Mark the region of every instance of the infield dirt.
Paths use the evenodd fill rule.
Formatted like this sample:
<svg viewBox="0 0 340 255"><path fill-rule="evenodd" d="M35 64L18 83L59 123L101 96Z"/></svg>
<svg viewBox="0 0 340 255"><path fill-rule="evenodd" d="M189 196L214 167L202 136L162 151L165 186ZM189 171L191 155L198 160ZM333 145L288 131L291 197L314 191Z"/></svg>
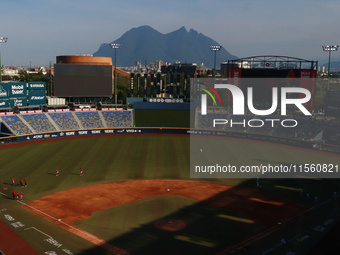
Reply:
<svg viewBox="0 0 340 255"><path fill-rule="evenodd" d="M72 223L86 219L90 217L92 213L132 202L157 195L171 196L180 195L213 206L240 213L248 217L246 220L263 224L267 226L275 224L279 221L292 217L305 209L304 207L286 199L277 197L254 189L243 188L222 184L212 183L197 181L175 180L137 180L135 181L127 181L99 184L76 188L52 194L30 202L25 208L70 231L98 245L104 245L105 241L71 225ZM61 218L61 222L57 220Z"/></svg>

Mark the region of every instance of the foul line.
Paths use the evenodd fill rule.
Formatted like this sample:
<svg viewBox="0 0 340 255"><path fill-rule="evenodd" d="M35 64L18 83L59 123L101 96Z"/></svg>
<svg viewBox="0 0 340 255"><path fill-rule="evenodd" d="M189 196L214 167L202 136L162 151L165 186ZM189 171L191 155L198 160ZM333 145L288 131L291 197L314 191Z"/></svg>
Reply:
<svg viewBox="0 0 340 255"><path fill-rule="evenodd" d="M329 202L335 200L335 198L331 198L327 200L325 200L325 201L314 206L296 215L289 218L284 221L282 221L280 225L275 225L267 229L262 232L251 237L231 247L221 251L216 254L219 255L224 255L231 254L241 248L256 242L270 234L271 234L277 231L283 227L286 227L288 223L296 218L297 218L310 211L312 211L319 207L320 207ZM337 198L336 199L340 196L339 195L335 197Z"/></svg>
<svg viewBox="0 0 340 255"><path fill-rule="evenodd" d="M33 229L37 231L38 232L39 232L44 235L52 239L54 238L52 237L40 230L34 227L30 227L23 230L26 230L24 231L31 229Z"/></svg>
<svg viewBox="0 0 340 255"><path fill-rule="evenodd" d="M25 203L21 201L16 201L18 202L25 206L37 211L42 214L58 222L63 224L69 228L74 230L75 232L79 232L87 236L92 239L96 240L97 242L102 243L103 246L107 246L123 254L130 255L127 251L121 249L108 243L102 239L100 239L97 237L87 232L73 226L64 222L60 221L56 218L44 212ZM51 238L53 238L37 229L33 227L31 227ZM95 243L95 242L83 237L85 239L97 245L99 244ZM3 195L8 197L9 196L1 192L0 193ZM82 237L82 236L78 234L78 236Z"/></svg>
<svg viewBox="0 0 340 255"><path fill-rule="evenodd" d="M0 194L4 195L4 196L8 197L8 195L2 192L0 192Z"/></svg>

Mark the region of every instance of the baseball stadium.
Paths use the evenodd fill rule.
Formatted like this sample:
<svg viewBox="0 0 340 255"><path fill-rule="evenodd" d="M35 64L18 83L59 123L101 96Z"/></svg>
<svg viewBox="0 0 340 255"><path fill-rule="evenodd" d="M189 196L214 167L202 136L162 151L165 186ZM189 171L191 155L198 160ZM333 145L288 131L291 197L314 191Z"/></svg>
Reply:
<svg viewBox="0 0 340 255"><path fill-rule="evenodd" d="M330 171L338 174L339 156L338 138L327 134L339 124L334 120L299 118L300 129L288 133L279 126L271 131L249 127L245 129L207 129L207 120L212 116L227 118L232 114L220 107L207 109L212 114L205 117L183 100L165 99L156 100L151 96L149 100L135 100L134 109L111 107L74 108L62 107L39 110L2 111L0 118L1 125L0 156L1 162L0 181L1 185L0 198L0 254L75 254L129 254L133 255L156 254L193 254L197 255L254 254L278 255L283 254L327 254L330 241L333 248L340 248L333 238L340 219L339 194L339 178L333 178L262 178L261 174L245 178L191 178L191 158L210 159L217 155L226 157L231 165L257 165L261 164L284 165L323 164ZM62 96L73 98L78 87L74 86L67 95L65 67L59 66L63 85L55 90ZM103 97L112 92L102 85L101 92L96 97ZM82 90L82 97L88 97L91 91ZM317 139L323 133L323 142Z"/></svg>

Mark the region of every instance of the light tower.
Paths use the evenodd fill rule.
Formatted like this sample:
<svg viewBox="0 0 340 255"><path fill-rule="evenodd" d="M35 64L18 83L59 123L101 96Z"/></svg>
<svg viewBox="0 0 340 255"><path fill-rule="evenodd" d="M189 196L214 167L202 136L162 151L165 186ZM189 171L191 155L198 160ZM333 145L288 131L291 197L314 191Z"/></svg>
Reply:
<svg viewBox="0 0 340 255"><path fill-rule="evenodd" d="M0 82L2 82L2 72L1 57L1 50L0 52ZM6 43L8 39L8 37L2 37L1 35L0 39L0 43Z"/></svg>
<svg viewBox="0 0 340 255"><path fill-rule="evenodd" d="M110 47L114 49L115 57L115 61L114 66L115 64L114 75L114 87L115 93L114 91L115 95L115 108L117 108L117 83L116 66L116 50L120 48L121 48L122 45L117 43L112 43L111 42Z"/></svg>
<svg viewBox="0 0 340 255"><path fill-rule="evenodd" d="M216 69L216 52L220 50L222 47L223 46L214 45L216 46L210 46L210 50L213 51L214 51L215 55L214 53L214 66L213 73L213 77L215 77Z"/></svg>
<svg viewBox="0 0 340 255"><path fill-rule="evenodd" d="M328 70L328 79L330 76L330 68L331 52L333 51L337 51L339 46L340 45L325 45L327 46L322 46L323 50L323 51L327 52L328 50L329 54Z"/></svg>

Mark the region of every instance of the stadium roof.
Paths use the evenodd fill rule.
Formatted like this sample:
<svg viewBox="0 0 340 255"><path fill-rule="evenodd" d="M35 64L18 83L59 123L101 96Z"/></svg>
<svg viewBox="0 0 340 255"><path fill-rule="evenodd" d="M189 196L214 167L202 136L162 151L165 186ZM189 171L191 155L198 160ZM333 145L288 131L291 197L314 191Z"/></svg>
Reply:
<svg viewBox="0 0 340 255"><path fill-rule="evenodd" d="M278 68L282 69L286 68L307 69L316 69L317 67L318 61L312 60L308 60L294 57L284 56L268 55L265 55L261 56L254 56L237 59L229 60L226 62L229 64L239 64L243 67L245 64L249 68Z"/></svg>

